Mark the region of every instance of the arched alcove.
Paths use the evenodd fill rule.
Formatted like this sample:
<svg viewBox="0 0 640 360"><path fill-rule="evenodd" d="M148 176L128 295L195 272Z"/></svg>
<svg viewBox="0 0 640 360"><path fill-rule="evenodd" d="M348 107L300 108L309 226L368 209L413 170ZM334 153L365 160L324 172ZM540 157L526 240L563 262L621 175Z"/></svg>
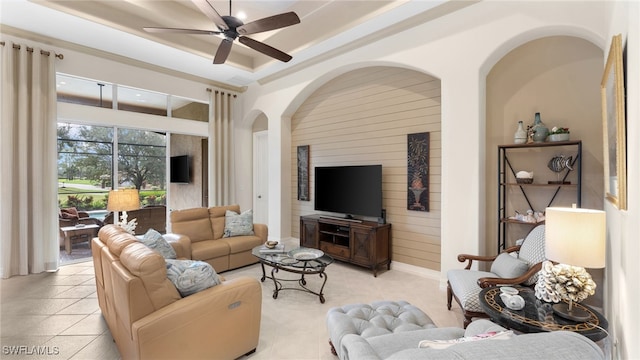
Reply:
<svg viewBox="0 0 640 360"><path fill-rule="evenodd" d="M291 117L291 163L295 164L297 160L297 146L309 145L310 201L297 200L297 166L291 166L291 210L292 237L299 238L299 216L315 213L313 194L314 183L313 168L317 166L382 164L383 170L383 206L387 212L387 221L392 224L392 260L396 262L440 271L440 169L441 165L440 126L440 81L434 77L415 71L402 68L385 66L375 66L362 68L343 73L319 87L304 100ZM430 132L429 181L429 212L407 210L407 134Z"/></svg>
<svg viewBox="0 0 640 360"><path fill-rule="evenodd" d="M523 121L525 128L533 123L535 113L539 112L544 123L550 129L555 126L570 128L570 140L582 140L582 208L603 209L603 174L602 129L600 91L603 51L591 42L582 38L567 36L549 36L527 42L509 52L492 67L486 78L486 182L485 186L486 200L486 241L484 248L486 254L497 253L498 235L498 144L513 144L518 121ZM524 153L514 153L510 161L517 171L524 170L534 172L534 183L545 183L556 180L556 174L546 167L551 156L560 155L575 156L570 148L554 148L550 150L532 149ZM543 211L553 195L554 188L527 188L527 195L536 211ZM508 189L509 193L507 209L525 212L529 207L516 186ZM576 202L575 189L562 188L551 206L570 206ZM524 237L531 227L527 225L507 226L507 246L514 244L516 240Z"/></svg>

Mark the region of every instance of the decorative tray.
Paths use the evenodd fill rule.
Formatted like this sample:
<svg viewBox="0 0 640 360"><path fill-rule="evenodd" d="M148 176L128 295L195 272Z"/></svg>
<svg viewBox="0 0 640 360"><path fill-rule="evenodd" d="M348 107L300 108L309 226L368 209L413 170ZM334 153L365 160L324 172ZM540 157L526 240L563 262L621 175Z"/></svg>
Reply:
<svg viewBox="0 0 640 360"><path fill-rule="evenodd" d="M307 248L297 248L299 249L294 249L288 252L288 256L292 258L300 261L304 261L313 260L322 257L325 253L322 251L317 249Z"/></svg>

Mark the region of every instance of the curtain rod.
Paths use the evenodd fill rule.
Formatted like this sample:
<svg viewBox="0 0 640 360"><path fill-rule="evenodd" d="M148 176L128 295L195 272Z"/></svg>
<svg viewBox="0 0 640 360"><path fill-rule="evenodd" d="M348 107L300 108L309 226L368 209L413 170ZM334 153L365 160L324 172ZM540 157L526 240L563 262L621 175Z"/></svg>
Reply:
<svg viewBox="0 0 640 360"><path fill-rule="evenodd" d="M55 57L61 60L64 59L64 55L63 54L59 54L53 53ZM42 50L41 49L40 53L47 56L51 55L51 52ZM21 45L17 44L13 44L13 48L16 49L20 49L21 47ZM33 52L34 50L34 48L30 47L26 47L27 51L29 52ZM0 41L0 45L5 46L5 42L4 41Z"/></svg>

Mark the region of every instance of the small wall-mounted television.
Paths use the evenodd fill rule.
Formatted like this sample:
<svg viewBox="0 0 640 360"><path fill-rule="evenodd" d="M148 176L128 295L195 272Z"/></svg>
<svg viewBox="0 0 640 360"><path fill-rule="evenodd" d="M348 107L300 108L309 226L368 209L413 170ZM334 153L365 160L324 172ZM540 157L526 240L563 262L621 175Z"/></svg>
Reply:
<svg viewBox="0 0 640 360"><path fill-rule="evenodd" d="M314 176L314 210L343 214L348 218L353 216L380 217L382 209L382 165L361 165L357 166L345 166L315 167Z"/></svg>
<svg viewBox="0 0 640 360"><path fill-rule="evenodd" d="M170 159L170 183L190 183L190 159L188 155L183 155L179 156L172 156Z"/></svg>

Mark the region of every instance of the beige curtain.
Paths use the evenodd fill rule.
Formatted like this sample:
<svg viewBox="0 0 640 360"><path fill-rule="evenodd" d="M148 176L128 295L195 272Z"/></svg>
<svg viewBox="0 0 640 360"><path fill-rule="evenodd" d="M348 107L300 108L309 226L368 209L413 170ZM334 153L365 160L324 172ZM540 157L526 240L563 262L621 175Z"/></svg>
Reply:
<svg viewBox="0 0 640 360"><path fill-rule="evenodd" d="M0 179L0 274L1 278L57 270L59 251L57 215L57 172L55 54L13 44L9 42L1 46L1 72L0 99L1 115L0 138L0 168L2 172Z"/></svg>
<svg viewBox="0 0 640 360"><path fill-rule="evenodd" d="M236 96L231 94L215 90L210 92L209 123L209 146L208 150L209 156L209 206L213 206L230 205L235 204L235 191L233 141L233 116Z"/></svg>

